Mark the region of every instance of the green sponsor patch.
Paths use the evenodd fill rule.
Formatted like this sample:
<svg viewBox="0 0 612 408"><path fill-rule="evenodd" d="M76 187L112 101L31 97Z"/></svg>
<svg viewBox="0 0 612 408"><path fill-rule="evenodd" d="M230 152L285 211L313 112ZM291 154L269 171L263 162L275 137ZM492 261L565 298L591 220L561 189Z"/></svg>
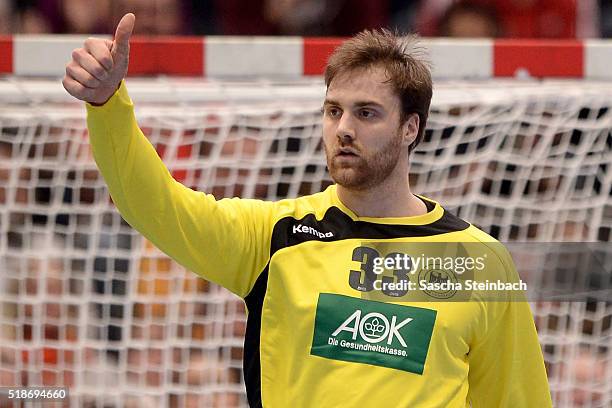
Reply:
<svg viewBox="0 0 612 408"><path fill-rule="evenodd" d="M333 294L320 293L317 306L314 333L311 354L322 357L339 360L369 364L397 369L419 374L423 373L436 316L435 310L386 303Z"/></svg>

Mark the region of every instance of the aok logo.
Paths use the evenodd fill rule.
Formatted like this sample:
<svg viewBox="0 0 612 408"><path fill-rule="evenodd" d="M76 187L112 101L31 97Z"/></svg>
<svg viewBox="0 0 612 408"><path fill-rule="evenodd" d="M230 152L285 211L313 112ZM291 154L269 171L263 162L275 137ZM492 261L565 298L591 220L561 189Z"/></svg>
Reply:
<svg viewBox="0 0 612 408"><path fill-rule="evenodd" d="M393 315L390 320L383 314L375 312L368 313L362 316L362 310L356 310L332 333L332 337L336 337L343 332L347 332L351 334L352 340L357 340L359 336L363 340L369 343L379 343L386 341L386 345L391 345L396 338L403 347L407 347L407 343L399 330L414 320L410 317L402 320Z"/></svg>
<svg viewBox="0 0 612 408"><path fill-rule="evenodd" d="M423 372L436 318L436 310L361 299L337 294L320 293L316 311L311 355L350 362L367 364L397 369L419 374Z"/></svg>

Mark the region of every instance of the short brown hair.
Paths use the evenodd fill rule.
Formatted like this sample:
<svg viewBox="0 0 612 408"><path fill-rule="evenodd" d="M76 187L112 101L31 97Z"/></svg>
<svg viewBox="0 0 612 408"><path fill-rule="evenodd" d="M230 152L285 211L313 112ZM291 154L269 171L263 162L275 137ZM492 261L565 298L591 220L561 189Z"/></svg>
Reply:
<svg viewBox="0 0 612 408"><path fill-rule="evenodd" d="M427 62L421 57L421 53L416 51L408 52L408 48L413 49L417 37L413 35L404 38L386 29L379 30L364 30L345 42L336 49L330 57L324 73L325 83L328 89L333 79L339 74L360 68L367 68L373 66L382 66L385 70L388 77L388 81L394 88L401 101L401 109L400 124L404 123L410 114L416 113L419 117L419 127L417 136L409 148L411 152L422 139L424 134L432 95L432 84L431 73Z"/></svg>

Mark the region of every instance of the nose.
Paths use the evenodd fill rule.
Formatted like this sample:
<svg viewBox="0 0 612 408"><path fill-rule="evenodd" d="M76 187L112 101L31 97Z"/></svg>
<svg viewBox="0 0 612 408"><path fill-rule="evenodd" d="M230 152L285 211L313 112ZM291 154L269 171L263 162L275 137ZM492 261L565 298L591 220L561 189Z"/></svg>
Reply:
<svg viewBox="0 0 612 408"><path fill-rule="evenodd" d="M351 143L355 138L355 131L354 124L349 113L344 113L339 120L338 125L336 131L336 135L338 139L341 144Z"/></svg>

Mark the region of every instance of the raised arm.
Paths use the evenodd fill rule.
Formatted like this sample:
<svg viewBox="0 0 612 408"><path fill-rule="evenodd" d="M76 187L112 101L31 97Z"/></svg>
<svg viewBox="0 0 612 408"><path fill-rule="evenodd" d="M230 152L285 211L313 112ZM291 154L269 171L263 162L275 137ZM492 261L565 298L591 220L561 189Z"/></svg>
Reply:
<svg viewBox="0 0 612 408"><path fill-rule="evenodd" d="M272 220L272 203L255 200L225 199L217 202L213 196L193 191L174 180L150 143L139 128L135 119L133 105L123 81L127 71L129 52L129 39L133 29L135 18L133 14L127 14L120 21L113 41L91 38L86 41L84 47L74 51L63 82L65 88L72 95L87 102L89 135L95 160L108 185L113 201L126 221L161 249L180 263L205 278L218 283L241 296L247 295L268 261Z"/></svg>

